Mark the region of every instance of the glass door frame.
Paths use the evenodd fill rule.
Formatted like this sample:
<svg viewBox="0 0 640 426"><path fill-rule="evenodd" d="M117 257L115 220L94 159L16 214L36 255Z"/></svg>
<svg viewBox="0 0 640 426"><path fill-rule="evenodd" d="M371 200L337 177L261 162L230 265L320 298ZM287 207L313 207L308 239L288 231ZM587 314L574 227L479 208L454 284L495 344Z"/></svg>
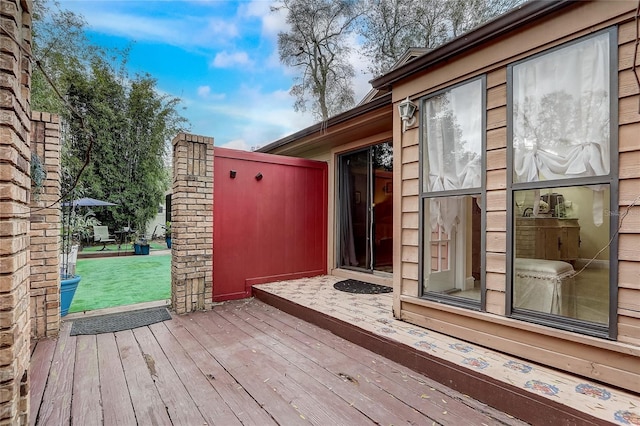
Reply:
<svg viewBox="0 0 640 426"><path fill-rule="evenodd" d="M386 144L392 145L391 141L385 141L380 143L337 154L336 183L335 200L336 198L335 222L337 225L335 231L335 266L341 269L345 269L368 273L380 272L376 269L375 242L375 220L374 201L375 189L374 150L375 146ZM343 243L341 238L343 223L342 211L344 203L342 192L342 179L345 174L345 159L349 156L365 153L366 151L367 157L366 175L367 173L366 193L361 201L366 203L366 251L365 255L366 261L364 266L345 265L343 260L342 245ZM393 195L389 195L392 199Z"/></svg>

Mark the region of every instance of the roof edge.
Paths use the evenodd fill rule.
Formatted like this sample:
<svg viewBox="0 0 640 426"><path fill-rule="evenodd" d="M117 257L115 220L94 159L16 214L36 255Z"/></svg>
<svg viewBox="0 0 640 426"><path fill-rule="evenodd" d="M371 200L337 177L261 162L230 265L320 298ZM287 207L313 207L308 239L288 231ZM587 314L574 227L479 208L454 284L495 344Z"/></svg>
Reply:
<svg viewBox="0 0 640 426"><path fill-rule="evenodd" d="M370 81L374 89L380 89L387 88L399 81L423 70L439 62L507 33L514 28L531 22L574 3L572 0L543 0L526 3L469 32L462 35L400 67Z"/></svg>
<svg viewBox="0 0 640 426"><path fill-rule="evenodd" d="M323 130L347 121L391 103L391 93L388 93L365 104L353 108L330 118L325 122L320 122L299 131L290 135L275 141L256 150L256 152L268 152Z"/></svg>

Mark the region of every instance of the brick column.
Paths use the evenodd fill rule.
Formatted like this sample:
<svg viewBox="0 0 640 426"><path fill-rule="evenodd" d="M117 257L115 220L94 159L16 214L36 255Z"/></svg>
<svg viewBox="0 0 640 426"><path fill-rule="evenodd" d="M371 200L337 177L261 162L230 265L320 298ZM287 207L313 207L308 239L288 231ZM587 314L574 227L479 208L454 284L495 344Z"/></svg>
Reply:
<svg viewBox="0 0 640 426"><path fill-rule="evenodd" d="M213 260L213 138L180 133L173 141L173 174L172 213L171 225L172 231L172 264L171 268L172 292L172 308L179 314L200 310L210 309L212 302Z"/></svg>
<svg viewBox="0 0 640 426"><path fill-rule="evenodd" d="M28 372L30 356L29 283L29 243L30 153L30 104L29 91L31 72L29 59L31 36L31 1L2 0L0 4L0 19L3 28L0 32L0 105L2 112L0 116L0 424L28 424L29 406L29 389Z"/></svg>
<svg viewBox="0 0 640 426"><path fill-rule="evenodd" d="M39 195L32 191L31 204L30 252L31 274L30 290L31 306L31 336L35 338L51 337L58 335L60 324L60 280L59 267L61 211L58 201L61 195L60 176L60 130L59 117L48 113L32 112L31 147L32 154L37 154L46 169L46 177Z"/></svg>

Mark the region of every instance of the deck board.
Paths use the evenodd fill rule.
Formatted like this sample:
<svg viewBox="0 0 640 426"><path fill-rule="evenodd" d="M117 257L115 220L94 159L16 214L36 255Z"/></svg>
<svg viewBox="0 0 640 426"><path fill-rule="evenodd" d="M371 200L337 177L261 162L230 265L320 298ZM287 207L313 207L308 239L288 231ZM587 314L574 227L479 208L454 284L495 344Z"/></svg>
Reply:
<svg viewBox="0 0 640 426"><path fill-rule="evenodd" d="M154 378L155 383L159 393L166 407L172 422L175 424L194 425L202 425L207 423L195 403L188 393L173 367L167 358L162 348L151 331L148 327L142 327L133 330L133 333L142 351L149 370Z"/></svg>
<svg viewBox="0 0 640 426"><path fill-rule="evenodd" d="M215 389L209 379L201 372L185 350L162 322L149 327L167 357L191 398L198 407L207 424L241 425L241 423Z"/></svg>
<svg viewBox="0 0 640 426"><path fill-rule="evenodd" d="M334 368L331 363L340 363L345 362L339 357L335 355L336 351L344 357L360 361L363 367L357 373L376 383L386 392L391 391L406 403L411 403L413 407L419 410L425 409L423 400L428 399L439 411L447 411L450 418L453 412L463 417L459 424L478 421L483 418L482 412L486 409L486 405L464 395L462 401L458 400L462 394L453 391L426 377L419 375L400 366L394 362L380 357L373 353L336 336L311 324L288 315L281 315L281 311L271 307L264 309L251 309L251 314L264 321L270 322L275 329L280 329L309 347L309 338L323 335L326 345L315 345L313 351L306 353L316 354L318 361L324 363L325 368ZM493 412L504 421L508 421L510 417Z"/></svg>
<svg viewBox="0 0 640 426"><path fill-rule="evenodd" d="M349 374L357 363L353 363L335 371L331 371L322 366L320 360L313 354L314 349L324 346L321 342L309 337L309 346L300 347L295 340L266 322L254 316L255 320L241 323L245 332L259 336L272 336L272 339L265 339L264 344L283 358L288 360L310 374L312 380L317 380L341 398L341 404L345 404L356 409L370 420L380 424L392 424L399 421L417 424L426 424L430 419L417 412L396 399L390 399L384 407L378 403L378 399L388 399L391 395L377 388L371 393L369 384L354 374ZM237 317L237 312L230 310L224 310L225 318ZM334 352L328 355L333 358L342 355ZM249 314L253 316L253 312L241 311L245 315ZM362 417L358 421L363 422Z"/></svg>
<svg viewBox="0 0 640 426"><path fill-rule="evenodd" d="M267 355L273 363L273 368L282 376L292 380L291 389L292 395L285 395L293 400L304 417L317 424L357 424L370 420L369 416L357 409L352 402L347 401L336 391L336 387L340 387L344 383L338 377L327 373L320 368L317 368L304 357L279 342L270 335L258 330L248 321L244 321L236 315L235 310L221 307L219 318L230 323L234 330L233 335L248 338L256 345L256 350ZM343 392L353 394L353 389ZM304 382L304 388L296 384ZM424 416L417 421L424 422Z"/></svg>
<svg viewBox="0 0 640 426"><path fill-rule="evenodd" d="M45 425L58 425L69 424L71 416L72 393L75 363L76 338L69 336L70 324L63 324L61 328L61 333L58 339L50 369L49 376L43 395L43 400L48 402L41 407L38 416L37 423Z"/></svg>
<svg viewBox="0 0 640 426"><path fill-rule="evenodd" d="M482 402L526 420L533 424L625 424L624 416L639 416L640 400L636 394L601 383L596 376L591 379L574 375L493 350L478 342L474 343L438 332L437 328L428 329L394 317L392 305L378 296L348 293L336 290L334 285L341 277L326 275L257 285L253 287L253 296L272 306L322 328L411 369L420 377L426 376L446 386L432 386L445 394L448 387L481 401L472 402L465 397L460 400L467 405L477 406ZM607 396L596 402L593 395L584 389L593 389ZM500 420L507 423L511 420L504 412ZM402 400L410 401L406 394ZM308 324L299 328L309 328Z"/></svg>
<svg viewBox="0 0 640 426"><path fill-rule="evenodd" d="M136 419L127 385L127 380L123 368L114 334L108 333L96 335L98 350L98 356L104 424L123 424L135 424Z"/></svg>
<svg viewBox="0 0 640 426"><path fill-rule="evenodd" d="M39 407L40 401L42 400L56 347L57 342L53 339L45 339L38 342L32 353L30 368L30 407ZM30 418L30 425L35 426L38 413L38 408L32 410Z"/></svg>
<svg viewBox="0 0 640 426"><path fill-rule="evenodd" d="M272 383L267 384L277 373L263 360L257 363L258 353L255 349L248 348L226 332L218 332L210 335L207 330L211 327L216 328L214 321L208 321L210 317L216 317L216 312L208 315L199 315L193 318L195 323L186 323L188 328L198 326L192 332L195 338L203 344L215 357L228 372L243 386L256 402L268 412L278 424L307 424L295 407L286 400L277 392L278 388L273 387L278 380L274 378ZM228 330L228 324L219 324Z"/></svg>
<svg viewBox="0 0 640 426"><path fill-rule="evenodd" d="M522 425L519 421L479 404L402 366L254 299L219 304L210 311L176 316L171 320L132 330L89 336L69 337L70 323L65 321L58 341L39 341L33 351L31 371L34 391L31 397L32 424L43 425L113 424L134 425L199 425L210 424L231 425L426 424L463 424Z"/></svg>
<svg viewBox="0 0 640 426"><path fill-rule="evenodd" d="M128 394L131 400L136 419L140 425L171 425L172 423L165 406L159 394L144 358L143 354L141 353L132 331L128 330L115 333L120 358L127 382L128 390Z"/></svg>
<svg viewBox="0 0 640 426"><path fill-rule="evenodd" d="M213 381L216 390L225 402L243 424L252 424L268 426L276 424L271 416L262 408L254 409L247 409L253 405L257 406L256 402L246 390L237 382L233 376L223 368L213 355L206 350L177 319L175 321L165 322L164 324L182 345L201 372L207 379Z"/></svg>
<svg viewBox="0 0 640 426"><path fill-rule="evenodd" d="M78 336L77 339L75 368L73 386L73 399L71 415L74 420L74 423L89 426L103 424L102 410L95 408L101 406L100 382L97 345L96 336L91 335L89 336Z"/></svg>

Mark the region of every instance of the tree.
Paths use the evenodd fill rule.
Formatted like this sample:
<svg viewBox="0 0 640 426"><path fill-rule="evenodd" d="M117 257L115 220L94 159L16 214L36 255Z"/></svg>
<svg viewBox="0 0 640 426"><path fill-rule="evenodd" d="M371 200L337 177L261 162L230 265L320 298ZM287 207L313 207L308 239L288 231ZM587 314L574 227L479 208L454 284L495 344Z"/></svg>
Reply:
<svg viewBox="0 0 640 426"><path fill-rule="evenodd" d="M272 7L272 11L286 10L287 14L286 22L290 25L289 31L278 33L278 49L282 63L299 70L299 75L290 92L296 99L294 105L295 111L305 111L309 103L315 117L322 121L353 106L354 102L354 92L352 86L352 80L355 75L353 67L348 61L350 51L349 38L357 17L356 2L349 0L284 0L276 6Z"/></svg>
<svg viewBox="0 0 640 426"><path fill-rule="evenodd" d="M449 15L451 38L455 38L472 29L512 9L527 0L448 0L450 7Z"/></svg>
<svg viewBox="0 0 640 426"><path fill-rule="evenodd" d="M180 99L158 93L155 79L148 75L129 76L126 70L127 51L104 51L90 44L84 36L84 22L82 18L68 11L48 9L48 4L38 1L38 10L47 12L34 14L34 55L39 63L33 78L39 82L32 87L33 108L58 113L62 116L62 187L67 199L88 196L117 203L117 207L95 212L98 219L115 230L129 225L141 231L156 213L169 182L165 161L172 136L186 129L188 123L178 112Z"/></svg>
<svg viewBox="0 0 640 426"><path fill-rule="evenodd" d="M374 0L366 0L363 4L363 12L359 27L359 33L364 38L363 53L371 60L370 71L375 75L381 75L390 70L408 49L413 47L433 49L450 39L458 36L523 2L523 0Z"/></svg>
<svg viewBox="0 0 640 426"><path fill-rule="evenodd" d="M66 142L66 164L76 176L81 165L78 159L88 150L94 135L98 143L91 148L91 162L84 172L81 182L83 191L95 198L102 198L118 204L117 208L106 209L97 214L100 220L116 228L130 226L140 230L157 212L158 206L162 201L169 182L165 161L169 140L185 127L186 120L178 114L177 109L180 99L158 94L155 88L156 81L149 75L137 76L132 79L127 75L118 74L109 64L97 59L92 64L90 73L69 74L72 81L68 82L68 98L83 117L69 117L69 136Z"/></svg>
<svg viewBox="0 0 640 426"><path fill-rule="evenodd" d="M420 47L433 48L443 43L447 37L447 3L440 0L366 0L363 16L359 30L364 39L363 53L371 60L370 71L375 75L380 75L389 70L410 47Z"/></svg>
<svg viewBox="0 0 640 426"><path fill-rule="evenodd" d="M83 18L69 11L61 9L57 2L50 3L46 0L34 0L32 39L34 61L31 84L31 105L33 110L62 114L67 109L62 100L55 91L57 87L61 95L67 90L62 77L72 70L77 70L87 65L93 56L98 56L103 52L95 47L91 47L84 33L85 23Z"/></svg>

